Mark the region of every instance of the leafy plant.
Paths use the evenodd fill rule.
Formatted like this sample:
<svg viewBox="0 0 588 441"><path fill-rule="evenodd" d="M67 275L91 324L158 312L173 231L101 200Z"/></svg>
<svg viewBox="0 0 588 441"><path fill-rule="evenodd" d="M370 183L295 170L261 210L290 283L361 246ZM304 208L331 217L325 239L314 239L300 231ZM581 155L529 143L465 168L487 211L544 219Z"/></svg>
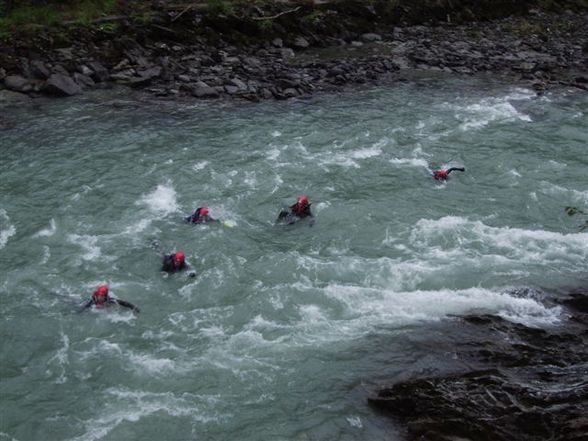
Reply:
<svg viewBox="0 0 588 441"><path fill-rule="evenodd" d="M232 15L234 12L234 7L233 3L229 0L207 0L207 4L210 11L214 13L228 15Z"/></svg>

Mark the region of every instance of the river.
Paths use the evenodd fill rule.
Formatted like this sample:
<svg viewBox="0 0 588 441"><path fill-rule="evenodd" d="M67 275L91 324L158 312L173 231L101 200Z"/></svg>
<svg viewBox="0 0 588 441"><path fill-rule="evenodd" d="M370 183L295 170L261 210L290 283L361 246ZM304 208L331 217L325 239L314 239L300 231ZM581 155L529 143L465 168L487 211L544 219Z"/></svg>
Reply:
<svg viewBox="0 0 588 441"><path fill-rule="evenodd" d="M240 440L403 440L402 428L371 410L366 399L382 380L415 372L435 372L439 367L419 344L429 324L450 321L455 315L490 314L534 328L566 327L566 315L562 308L531 294L536 291L587 285L588 233L578 231L586 216L569 217L564 210L569 205L588 211L588 94L576 90L553 90L539 97L531 90L489 78L432 77L299 101L251 103L146 100L109 91L10 109L4 117L15 126L0 133L0 331L1 335L0 440ZM124 308L75 312L100 283L109 283L111 293L142 308L138 315ZM308 194L317 221L290 226L273 225L279 209ZM198 276L161 275L161 254L182 249ZM213 216L237 225L187 225L182 219L200 205L209 205ZM449 165L466 167L445 182L433 181L430 170Z"/></svg>

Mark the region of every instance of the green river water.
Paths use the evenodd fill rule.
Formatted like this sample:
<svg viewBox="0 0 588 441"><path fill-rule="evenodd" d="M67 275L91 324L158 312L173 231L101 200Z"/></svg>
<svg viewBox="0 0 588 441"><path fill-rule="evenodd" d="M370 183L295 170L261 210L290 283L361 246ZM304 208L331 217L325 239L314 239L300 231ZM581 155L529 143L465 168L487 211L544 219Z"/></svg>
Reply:
<svg viewBox="0 0 588 441"><path fill-rule="evenodd" d="M414 372L435 372L436 366L410 342L424 334L427 324L481 311L534 327L566 326L562 310L536 298L512 294L510 288L529 287L548 289L587 285L588 233L578 231L586 216L567 217L564 208L571 205L588 211L588 95L582 91L556 90L538 98L531 90L486 79L431 78L303 101L244 103L147 101L111 91L2 110L14 127L0 133L0 380L0 441L172 440L402 440L402 428L374 413L365 401L382 381ZM108 283L113 294L141 307L137 316L124 308L76 313L78 303L88 299L99 283ZM317 222L286 227L273 225L278 211L303 193L309 196ZM161 253L182 249L199 276L191 279L180 273L165 278L160 271ZM181 219L200 205L209 205L212 216L236 222L236 227L185 224ZM454 172L445 184L431 179L430 170L443 165L465 166L466 173Z"/></svg>

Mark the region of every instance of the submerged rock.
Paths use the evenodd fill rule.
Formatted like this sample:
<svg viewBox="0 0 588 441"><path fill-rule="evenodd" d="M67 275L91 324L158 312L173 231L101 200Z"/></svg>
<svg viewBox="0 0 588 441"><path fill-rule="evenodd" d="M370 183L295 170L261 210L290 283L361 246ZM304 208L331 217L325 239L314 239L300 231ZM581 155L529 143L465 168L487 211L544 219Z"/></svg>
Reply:
<svg viewBox="0 0 588 441"><path fill-rule="evenodd" d="M455 353L469 369L431 377L418 377L380 389L375 397L367 399L370 405L392 416L406 425L409 440L445 440L456 439L506 441L532 441L543 439L558 441L585 441L588 430L588 385L586 381L586 363L588 359L588 291L573 292L560 302L568 306L570 315L568 322L553 329L544 330L510 322L495 316L467 316L454 323L456 330L445 330L445 334L455 332L459 336L454 343Z"/></svg>

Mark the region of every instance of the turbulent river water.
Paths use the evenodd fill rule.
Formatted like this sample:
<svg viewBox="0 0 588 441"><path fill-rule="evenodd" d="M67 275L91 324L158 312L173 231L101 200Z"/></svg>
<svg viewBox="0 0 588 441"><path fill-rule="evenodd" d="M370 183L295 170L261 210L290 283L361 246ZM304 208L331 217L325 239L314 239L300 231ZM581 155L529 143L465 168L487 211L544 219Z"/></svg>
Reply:
<svg viewBox="0 0 588 441"><path fill-rule="evenodd" d="M153 102L110 91L5 110L5 119L14 126L0 133L0 350L0 440L403 440L403 428L373 411L366 401L383 380L435 372L444 367L428 355L437 342L426 330L472 314L489 314L532 328L549 329L568 326L564 309L536 293L587 285L588 233L578 231L585 218L566 216L565 206L588 209L588 94L562 89L537 97L534 91L489 79L430 78L301 101L254 103ZM113 294L142 308L139 315L121 307L77 313L77 307L101 283L108 283ZM314 225L275 226L277 212L303 194L309 195L316 218ZM194 279L179 273L165 278L160 271L162 253L182 249L198 274ZM236 222L236 227L185 224L182 219L200 205L209 205L212 216ZM446 165L465 166L444 184L431 179L431 170Z"/></svg>

